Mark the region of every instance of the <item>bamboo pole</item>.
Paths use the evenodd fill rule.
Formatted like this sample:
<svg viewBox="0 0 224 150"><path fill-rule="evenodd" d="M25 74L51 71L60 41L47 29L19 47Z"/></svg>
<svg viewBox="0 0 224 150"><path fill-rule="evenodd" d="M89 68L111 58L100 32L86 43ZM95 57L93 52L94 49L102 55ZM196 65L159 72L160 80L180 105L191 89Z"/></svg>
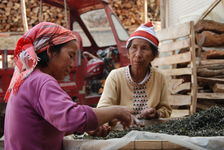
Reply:
<svg viewBox="0 0 224 150"><path fill-rule="evenodd" d="M28 31L28 26L26 12L25 0L21 0L21 10L22 18L23 22L24 32Z"/></svg>

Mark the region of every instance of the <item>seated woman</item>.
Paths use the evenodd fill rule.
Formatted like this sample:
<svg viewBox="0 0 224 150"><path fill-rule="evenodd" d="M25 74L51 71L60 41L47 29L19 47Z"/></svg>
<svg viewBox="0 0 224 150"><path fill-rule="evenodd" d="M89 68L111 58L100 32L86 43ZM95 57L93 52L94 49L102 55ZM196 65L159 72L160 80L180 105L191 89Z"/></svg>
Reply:
<svg viewBox="0 0 224 150"><path fill-rule="evenodd" d="M166 80L163 74L156 69L151 66L151 62L158 56L158 47L159 41L155 34L152 23L148 21L148 23L139 27L135 32L131 34L126 44L126 47L128 51L128 57L130 61L130 65L120 68L111 71L105 82L104 89L101 97L97 106L99 108L111 106L116 105L128 106L133 112L132 113L138 117L136 118L148 119L161 118L165 118L170 116L171 112L171 108L168 102L168 93L166 84Z"/></svg>

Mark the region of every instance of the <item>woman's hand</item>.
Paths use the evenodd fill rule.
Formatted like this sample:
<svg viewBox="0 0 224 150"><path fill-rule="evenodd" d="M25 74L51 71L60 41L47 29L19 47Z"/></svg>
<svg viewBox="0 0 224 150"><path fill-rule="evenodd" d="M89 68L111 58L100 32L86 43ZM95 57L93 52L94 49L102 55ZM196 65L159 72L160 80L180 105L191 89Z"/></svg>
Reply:
<svg viewBox="0 0 224 150"><path fill-rule="evenodd" d="M142 110L140 114L140 118L147 119L147 120L151 119L155 119L160 117L160 115L158 111L154 108L147 108L143 110Z"/></svg>
<svg viewBox="0 0 224 150"><path fill-rule="evenodd" d="M92 136L105 137L108 135L111 130L111 127L108 125L105 124L99 127L95 130L91 131L88 131L87 133Z"/></svg>
<svg viewBox="0 0 224 150"><path fill-rule="evenodd" d="M124 106L111 106L109 107L97 108L93 108L93 110L95 113L98 120L98 124L100 125L104 124L108 122L111 122L112 124L116 124L117 121L113 120L115 119L119 121L123 126L125 128L129 127L131 124L132 120L131 113L129 108Z"/></svg>
<svg viewBox="0 0 224 150"><path fill-rule="evenodd" d="M113 106L115 109L116 115L116 119L122 124L124 129L129 127L133 121L131 120L133 119L130 111L128 108L129 107L123 106Z"/></svg>
<svg viewBox="0 0 224 150"><path fill-rule="evenodd" d="M132 115L132 119L133 117L131 127L144 127L144 120L140 120L139 121L138 116Z"/></svg>
<svg viewBox="0 0 224 150"><path fill-rule="evenodd" d="M116 126L119 121L120 120L114 119L111 121L110 120L108 124L112 127L112 128Z"/></svg>

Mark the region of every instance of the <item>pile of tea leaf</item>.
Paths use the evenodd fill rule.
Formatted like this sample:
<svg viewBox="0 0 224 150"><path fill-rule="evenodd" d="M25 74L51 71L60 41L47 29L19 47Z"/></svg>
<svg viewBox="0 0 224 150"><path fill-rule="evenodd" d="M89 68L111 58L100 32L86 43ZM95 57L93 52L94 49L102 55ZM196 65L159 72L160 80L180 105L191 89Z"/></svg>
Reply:
<svg viewBox="0 0 224 150"><path fill-rule="evenodd" d="M193 137L198 136L224 136L224 107L214 106L207 110L198 112L193 115L186 117L173 120L170 120L166 122L158 124L156 124L142 128L129 128L128 130L120 131L111 131L110 134L103 138L97 137L85 136L81 138L107 139L114 138L118 138L122 137L132 130L145 131L147 131L157 133L164 133L174 135L184 135Z"/></svg>

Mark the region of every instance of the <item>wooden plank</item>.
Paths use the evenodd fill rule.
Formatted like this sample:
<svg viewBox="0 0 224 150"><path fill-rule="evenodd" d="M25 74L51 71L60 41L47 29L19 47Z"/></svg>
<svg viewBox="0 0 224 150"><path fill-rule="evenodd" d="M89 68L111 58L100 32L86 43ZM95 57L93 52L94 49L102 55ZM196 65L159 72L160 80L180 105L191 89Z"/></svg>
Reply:
<svg viewBox="0 0 224 150"><path fill-rule="evenodd" d="M19 35L15 35L17 36L2 37L0 37L0 49L2 50L6 50L8 49L11 50L9 49L14 50L15 49L17 41L18 41L21 36Z"/></svg>
<svg viewBox="0 0 224 150"><path fill-rule="evenodd" d="M123 147L118 150L135 150L135 143L136 142L132 141Z"/></svg>
<svg viewBox="0 0 224 150"><path fill-rule="evenodd" d="M167 43L163 42L162 44L162 41L159 45L159 51L162 52L168 52L181 49L186 48L190 46L190 39L188 38L184 39L183 39L170 42L165 42Z"/></svg>
<svg viewBox="0 0 224 150"><path fill-rule="evenodd" d="M161 69L160 71L166 75L169 76L184 75L188 75L192 74L192 69L190 68L176 68L172 69Z"/></svg>
<svg viewBox="0 0 224 150"><path fill-rule="evenodd" d="M169 40L175 39L177 38L186 36L190 34L190 23L188 22L183 24L182 24L166 28L166 29L159 30L157 33L157 36L160 41Z"/></svg>
<svg viewBox="0 0 224 150"><path fill-rule="evenodd" d="M176 64L181 63L190 62L191 60L191 53L189 52L185 52L187 53L183 53L170 56L163 57L157 58L154 60L153 60L152 64L153 66L168 65Z"/></svg>
<svg viewBox="0 0 224 150"><path fill-rule="evenodd" d="M176 88L178 86L184 82L184 80L182 79L169 79L167 80L168 82L168 88L171 92L172 94L172 90Z"/></svg>
<svg viewBox="0 0 224 150"><path fill-rule="evenodd" d="M181 91L186 90L190 90L191 86L191 83L189 82L185 83L184 83L172 88L171 91L172 94L175 94Z"/></svg>
<svg viewBox="0 0 224 150"><path fill-rule="evenodd" d="M172 143L168 141L156 140L144 140L146 141L142 140L143 141L137 140L139 141L133 141L131 142L127 145L119 149L120 150L150 150L148 149L153 150L179 150L177 149L182 150L187 150L187 148L183 147L183 146Z"/></svg>
<svg viewBox="0 0 224 150"><path fill-rule="evenodd" d="M191 96L189 95L170 95L169 97L169 101L170 105L176 106L187 105L191 105Z"/></svg>
<svg viewBox="0 0 224 150"><path fill-rule="evenodd" d="M162 141L135 141L135 149L138 150L146 150L150 149L157 150L161 150L162 148Z"/></svg>
<svg viewBox="0 0 224 150"><path fill-rule="evenodd" d="M185 116L190 115L190 110L188 109L173 109L171 114L171 118L177 118Z"/></svg>
<svg viewBox="0 0 224 150"><path fill-rule="evenodd" d="M166 141L162 141L162 150L189 150L189 149L179 145Z"/></svg>
<svg viewBox="0 0 224 150"><path fill-rule="evenodd" d="M224 93L197 93L197 98L203 99L218 100L224 100Z"/></svg>

